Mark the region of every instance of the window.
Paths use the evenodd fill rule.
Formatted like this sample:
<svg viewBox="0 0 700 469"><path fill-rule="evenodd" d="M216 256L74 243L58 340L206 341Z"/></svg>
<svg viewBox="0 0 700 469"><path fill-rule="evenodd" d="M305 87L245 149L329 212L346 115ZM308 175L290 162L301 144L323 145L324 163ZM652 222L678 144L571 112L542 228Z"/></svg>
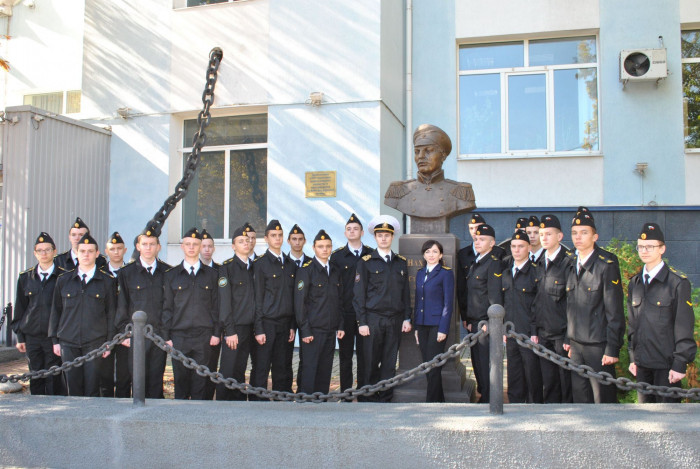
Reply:
<svg viewBox="0 0 700 469"><path fill-rule="evenodd" d="M55 114L66 114L79 113L81 104L81 90L74 90L76 91L57 92L28 95L24 95L23 104L33 106Z"/></svg>
<svg viewBox="0 0 700 469"><path fill-rule="evenodd" d="M182 234L193 226L206 229L215 239L228 239L235 229L249 221L260 233L266 224L267 210L267 115L234 116L213 118L206 130L207 145L202 152L197 174L190 185L188 192L183 201L183 217ZM196 119L184 121L184 145L191 145L183 149L183 167L191 151L192 139L198 128Z"/></svg>
<svg viewBox="0 0 700 469"><path fill-rule="evenodd" d="M684 126L685 145L688 149L700 149L700 30L694 31L683 31L681 35L682 70L683 98Z"/></svg>
<svg viewBox="0 0 700 469"><path fill-rule="evenodd" d="M488 44L462 45L459 49L459 153L461 157L482 156L550 154L579 154L599 151L596 37L578 37L572 38L518 41Z"/></svg>

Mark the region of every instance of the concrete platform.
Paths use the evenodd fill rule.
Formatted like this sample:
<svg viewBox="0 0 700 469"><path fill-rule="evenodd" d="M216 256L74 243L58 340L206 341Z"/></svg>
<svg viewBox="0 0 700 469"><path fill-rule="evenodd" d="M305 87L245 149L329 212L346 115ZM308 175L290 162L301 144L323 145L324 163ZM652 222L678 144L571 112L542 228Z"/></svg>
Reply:
<svg viewBox="0 0 700 469"><path fill-rule="evenodd" d="M247 467L417 467L560 467L570 465L578 467L700 467L700 406L691 404L662 405L507 405L503 416L491 416L486 405L468 404L386 404L352 403L309 404L259 402L242 403L218 402L148 401L145 407L134 407L130 400L0 395L0 466L75 468L88 467L209 467L213 465Z"/></svg>

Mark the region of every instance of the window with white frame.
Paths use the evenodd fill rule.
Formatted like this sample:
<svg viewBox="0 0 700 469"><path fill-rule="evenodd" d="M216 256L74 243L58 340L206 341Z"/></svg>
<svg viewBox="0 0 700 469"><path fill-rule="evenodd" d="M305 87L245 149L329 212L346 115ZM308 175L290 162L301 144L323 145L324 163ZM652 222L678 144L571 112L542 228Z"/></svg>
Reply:
<svg viewBox="0 0 700 469"><path fill-rule="evenodd" d="M459 153L460 157L520 155L525 156L549 154L565 155L598 152L600 148L598 106L598 67L596 37L574 37L568 38L529 40L482 44L468 44L459 46Z"/></svg>
<svg viewBox="0 0 700 469"><path fill-rule="evenodd" d="M700 30L684 31L681 34L682 75L683 97L684 127L685 144L687 149L700 149Z"/></svg>
<svg viewBox="0 0 700 469"><path fill-rule="evenodd" d="M79 113L81 108L81 90L72 90L70 91L62 91L47 93L24 95L23 100L23 104L33 106L55 114L68 114Z"/></svg>
<svg viewBox="0 0 700 469"><path fill-rule="evenodd" d="M216 239L228 239L236 228L248 222L260 232L266 224L267 208L267 114L255 115L218 117L212 118L206 130L207 144L202 151L197 173L189 187L187 195L183 200L182 233L194 226L205 229ZM184 121L184 145L191 145L183 149L183 167L192 149L192 139L198 128L197 119Z"/></svg>

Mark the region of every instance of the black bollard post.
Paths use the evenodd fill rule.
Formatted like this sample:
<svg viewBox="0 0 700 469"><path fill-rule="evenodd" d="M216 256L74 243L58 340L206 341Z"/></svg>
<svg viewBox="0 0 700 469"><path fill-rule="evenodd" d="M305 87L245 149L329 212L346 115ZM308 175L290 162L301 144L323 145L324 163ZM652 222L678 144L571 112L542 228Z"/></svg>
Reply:
<svg viewBox="0 0 700 469"><path fill-rule="evenodd" d="M495 304L489 307L487 312L489 319L488 332L489 330L490 379L490 398L489 402L491 414L499 415L503 414L503 357L504 353L503 338L505 332L504 323L505 311L502 305Z"/></svg>
<svg viewBox="0 0 700 469"><path fill-rule="evenodd" d="M133 375L132 379L133 393L133 404L136 406L145 406L145 329L148 314L142 311L137 311L132 315L133 325L133 335L131 339L131 343L133 359Z"/></svg>

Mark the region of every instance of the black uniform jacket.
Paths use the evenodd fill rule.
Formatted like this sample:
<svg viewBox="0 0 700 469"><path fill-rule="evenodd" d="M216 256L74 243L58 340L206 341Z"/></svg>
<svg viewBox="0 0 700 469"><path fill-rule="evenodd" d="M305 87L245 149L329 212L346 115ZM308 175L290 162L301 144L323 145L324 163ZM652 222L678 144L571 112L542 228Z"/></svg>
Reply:
<svg viewBox="0 0 700 469"><path fill-rule="evenodd" d="M514 278L512 269L513 265L512 259L510 264L507 268L503 270L501 280L503 295L503 305L506 311L505 320L513 322L516 332L533 336L537 336L537 328L535 320L534 300L538 289L539 282L537 268L536 264L528 260L520 269Z"/></svg>
<svg viewBox="0 0 700 469"><path fill-rule="evenodd" d="M330 275L317 259L313 258L299 269L296 276L297 284L294 294L294 310L301 338L313 336L313 331L330 332L343 330L343 317L341 304L343 289L340 271L337 266L329 263L330 269Z"/></svg>
<svg viewBox="0 0 700 469"><path fill-rule="evenodd" d="M356 256L354 252L347 245L334 251L330 258L331 264L336 266L339 270L341 275L343 289L342 306L344 314L352 315L355 322L356 314L352 304L353 300L353 289L357 263L361 257L372 253L372 249L364 244L360 250L360 257Z"/></svg>
<svg viewBox="0 0 700 469"><path fill-rule="evenodd" d="M84 288L77 269L63 274L56 280L49 327L49 335L55 344L61 343L66 345L79 347L99 339L110 339L116 334L115 315L117 303L117 291L116 280L110 275L97 268L94 275Z"/></svg>
<svg viewBox="0 0 700 469"><path fill-rule="evenodd" d="M182 263L181 263L164 272L164 294L162 323L163 339L170 340L173 333L193 336L200 335L206 332L214 336L220 336L221 330L219 319L218 273L214 269L200 263L200 267L193 279Z"/></svg>
<svg viewBox="0 0 700 469"><path fill-rule="evenodd" d="M253 325L255 317L254 262L249 260L250 267L235 255L224 262L219 270L219 293L221 306L220 311L220 321L224 330L224 336L230 336L237 334L236 326Z"/></svg>
<svg viewBox="0 0 700 469"><path fill-rule="evenodd" d="M488 320L487 310L492 305L502 303L502 287L501 283L502 273L501 259L491 252L489 252L478 261L473 262L466 277L467 299L467 309L461 316L463 321L467 321L474 322L484 320Z"/></svg>
<svg viewBox="0 0 700 469"><path fill-rule="evenodd" d="M296 324L294 319L293 294L296 283L295 278L297 266L287 255L282 253L284 257L284 264L279 260L276 255L267 250L264 254L258 257L254 262L255 277L254 275L255 297L256 303L254 329L256 335L264 334L263 319L281 322L291 319L290 329L296 329Z"/></svg>
<svg viewBox="0 0 700 469"><path fill-rule="evenodd" d="M571 269L575 258L573 253L562 246L548 268L545 268L546 260L546 253L541 258L537 268L538 278L538 289L535 298L535 319L538 330L536 335L549 340L565 338L567 326L567 318L566 307L567 303L566 286Z"/></svg>
<svg viewBox="0 0 700 469"><path fill-rule="evenodd" d="M625 320L623 310L623 294L619 268L615 264L613 260L605 255L605 250L595 249L583 266L581 273L577 275L576 268L577 260L574 260L567 282L567 337L583 344L606 344L604 354L611 357L617 357L622 344L625 325Z"/></svg>
<svg viewBox="0 0 700 469"><path fill-rule="evenodd" d="M460 249L457 255L458 265L456 273L456 282L458 305L459 305L461 318L464 320L467 314L468 301L467 284L467 278L469 274L469 270L476 259L478 255L474 252L473 243L464 248ZM504 267L503 260L506 254L503 248L498 246L494 246L490 254L498 258Z"/></svg>
<svg viewBox="0 0 700 469"><path fill-rule="evenodd" d="M147 323L153 326L154 332L160 335L162 331L164 290L163 288L165 272L172 267L157 258L155 272L149 273L138 258L137 260L128 264L119 270L117 279L119 288L118 301L116 320L117 330L121 332L132 320L133 313L137 311L144 311L147 315Z"/></svg>
<svg viewBox="0 0 700 469"><path fill-rule="evenodd" d="M693 337L694 319L690 293L691 287L690 282L665 264L645 289L641 272L630 280L628 291L628 315L629 319L628 332L630 361L649 369L672 369L679 373L686 373L687 364L694 360L697 347Z"/></svg>
<svg viewBox="0 0 700 469"><path fill-rule="evenodd" d="M46 283L42 284L42 277L37 271L38 265L21 273L18 278L14 311L11 326L17 337L19 343L24 343L27 335L39 337L48 337L49 322L53 298L53 293L57 278L63 272L54 259L54 270L47 278Z"/></svg>
<svg viewBox="0 0 700 469"><path fill-rule="evenodd" d="M406 258L391 252L391 262L387 263L375 248L372 253L363 256L356 266L353 303L359 327L368 325L368 314L372 313L387 317L402 316L404 320L411 320L410 291Z"/></svg>
<svg viewBox="0 0 700 469"><path fill-rule="evenodd" d="M78 266L74 263L71 251L71 249L68 250L55 256L55 261L63 270L68 271L74 270ZM97 256L96 263L97 268L107 271L107 267L108 261L106 257L101 254Z"/></svg>

